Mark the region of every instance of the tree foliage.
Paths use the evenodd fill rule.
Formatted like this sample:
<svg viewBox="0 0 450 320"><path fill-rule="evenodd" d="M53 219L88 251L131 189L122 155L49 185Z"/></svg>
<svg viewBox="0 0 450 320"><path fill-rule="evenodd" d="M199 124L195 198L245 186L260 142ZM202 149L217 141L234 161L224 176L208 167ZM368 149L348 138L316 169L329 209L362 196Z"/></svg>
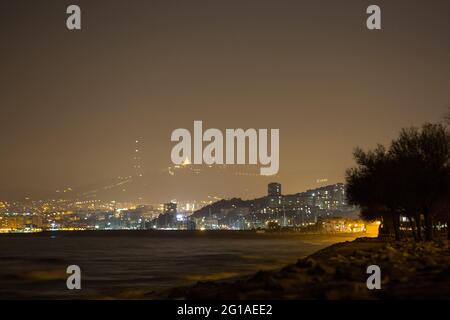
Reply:
<svg viewBox="0 0 450 320"><path fill-rule="evenodd" d="M347 191L347 196L349 203L360 206L362 217L369 220L382 219L384 225L390 225L395 235L396 239L400 239L400 216L408 217L413 236L421 241L423 230L427 240L432 240L435 223L444 221L448 224L450 195L449 180L450 146L450 133L448 128L441 124L425 124L420 128L410 128L402 130L398 138L393 140L388 150L379 144L374 150L364 151L358 148L353 152L357 166L346 171Z"/></svg>

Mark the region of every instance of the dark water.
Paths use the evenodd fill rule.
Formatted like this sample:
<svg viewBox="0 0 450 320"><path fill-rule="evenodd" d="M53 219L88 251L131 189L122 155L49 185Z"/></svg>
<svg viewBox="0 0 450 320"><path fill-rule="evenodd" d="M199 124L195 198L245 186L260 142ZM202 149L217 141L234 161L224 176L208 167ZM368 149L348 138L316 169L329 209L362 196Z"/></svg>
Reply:
<svg viewBox="0 0 450 320"><path fill-rule="evenodd" d="M354 236L344 236L334 237L318 235L272 234L259 234L251 232L222 232L210 231L206 232L142 231L94 231L90 232L62 232L30 234L0 235L0 298L6 299L29 298L45 299L52 298L133 298L152 297L152 293L171 287L191 284L201 280L215 280L246 275L262 269L272 269L281 267L335 242L353 240ZM80 266L82 273L82 290L69 291L66 287L66 267L73 264Z"/></svg>

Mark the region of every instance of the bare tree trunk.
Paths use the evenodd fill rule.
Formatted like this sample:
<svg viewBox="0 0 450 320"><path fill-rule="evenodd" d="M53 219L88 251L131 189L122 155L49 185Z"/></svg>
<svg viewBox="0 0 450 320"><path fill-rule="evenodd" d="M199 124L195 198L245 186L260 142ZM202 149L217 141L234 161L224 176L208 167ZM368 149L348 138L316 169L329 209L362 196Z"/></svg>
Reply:
<svg viewBox="0 0 450 320"><path fill-rule="evenodd" d="M418 241L422 241L422 237L421 224L421 216L420 214L416 214L415 217L415 221L417 228L417 237Z"/></svg>
<svg viewBox="0 0 450 320"><path fill-rule="evenodd" d="M448 211L447 214L447 239L450 240L450 214Z"/></svg>
<svg viewBox="0 0 450 320"><path fill-rule="evenodd" d="M408 216L409 221L413 237L414 241L417 241L417 238L415 226L413 219L411 216Z"/></svg>
<svg viewBox="0 0 450 320"><path fill-rule="evenodd" d="M426 241L431 241L433 238L433 223L431 211L430 213L429 210L425 210L424 212L425 220L425 237Z"/></svg>
<svg viewBox="0 0 450 320"><path fill-rule="evenodd" d="M399 215L396 213L392 213L393 223L393 227L395 236L395 240L398 241L400 240L399 220Z"/></svg>

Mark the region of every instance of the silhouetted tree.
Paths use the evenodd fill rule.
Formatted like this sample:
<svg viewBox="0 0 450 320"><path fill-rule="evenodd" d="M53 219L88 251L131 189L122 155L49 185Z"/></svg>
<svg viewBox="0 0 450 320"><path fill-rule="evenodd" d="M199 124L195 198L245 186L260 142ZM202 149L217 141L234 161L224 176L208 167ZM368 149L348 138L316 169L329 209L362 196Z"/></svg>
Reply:
<svg viewBox="0 0 450 320"><path fill-rule="evenodd" d="M382 219L384 227L391 226L396 240L400 240L399 221L400 213L394 196L395 182L393 178L394 171L393 162L383 146L379 145L375 150L366 152L358 148L354 151L354 157L358 167L349 169L346 173L346 188L347 198L350 204L359 205L361 209L361 215L364 219L369 220Z"/></svg>
<svg viewBox="0 0 450 320"><path fill-rule="evenodd" d="M403 129L398 138L394 140L388 150L379 145L375 150L366 152L358 149L353 153L357 166L348 170L346 174L347 188L347 197L350 204L360 205L362 217L367 219L382 218L385 222L391 219L396 240L400 239L399 226L400 215L408 217L414 238L422 240L422 216L425 224L425 238L430 241L433 237L434 218L439 215L439 220L446 220L448 229L450 229L447 206L450 201L449 175L450 151L450 132L443 124L424 124L421 129L415 128ZM447 234L450 239L450 230Z"/></svg>
<svg viewBox="0 0 450 320"><path fill-rule="evenodd" d="M450 133L447 128L440 124L424 124L420 130L416 128L404 129L402 130L398 139L394 140L389 151L391 158L397 163L396 166L399 170L396 174L400 182L399 197L399 205L407 210L407 214L414 216L418 225L418 232L420 235L420 215L424 215L425 227L425 238L430 241L433 237L433 219L436 213L437 204L443 201L448 201L448 174L450 158Z"/></svg>

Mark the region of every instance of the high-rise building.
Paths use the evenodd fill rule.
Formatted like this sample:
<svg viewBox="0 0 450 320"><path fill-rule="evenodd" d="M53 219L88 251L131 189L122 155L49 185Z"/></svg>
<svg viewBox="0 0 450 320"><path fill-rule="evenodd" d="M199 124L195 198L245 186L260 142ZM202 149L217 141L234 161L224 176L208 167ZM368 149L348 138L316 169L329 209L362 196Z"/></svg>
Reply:
<svg viewBox="0 0 450 320"><path fill-rule="evenodd" d="M281 196L281 184L279 183L269 183L268 186L268 196Z"/></svg>
<svg viewBox="0 0 450 320"><path fill-rule="evenodd" d="M282 204L281 186L281 183L277 183L273 182L275 183L269 183L268 185L268 189L267 206L272 209L281 208Z"/></svg>
<svg viewBox="0 0 450 320"><path fill-rule="evenodd" d="M177 204L173 202L169 202L164 204L164 214L172 214L176 215L177 211Z"/></svg>

